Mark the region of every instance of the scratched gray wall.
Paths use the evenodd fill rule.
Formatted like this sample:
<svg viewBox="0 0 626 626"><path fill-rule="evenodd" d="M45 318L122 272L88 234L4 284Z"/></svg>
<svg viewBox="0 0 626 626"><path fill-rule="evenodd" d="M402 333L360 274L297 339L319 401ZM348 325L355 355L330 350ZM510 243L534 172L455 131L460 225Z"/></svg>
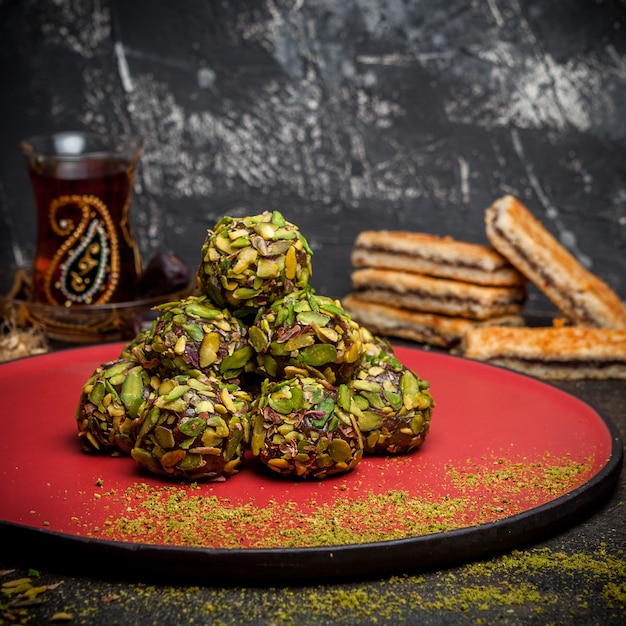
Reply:
<svg viewBox="0 0 626 626"><path fill-rule="evenodd" d="M171 1L161 0L0 0L0 77L2 125L0 144L0 266L29 262L34 252L34 209L28 181L16 147L20 137L70 128L141 133L147 141L137 182L134 217L144 256L170 246L195 267L206 229L223 213L242 214L277 208L300 225L314 249L314 286L337 297L349 291L349 252L355 236L363 228L400 228L444 234L484 243L483 211L492 200L508 192L517 195L574 253L626 299L626 3L615 0L508 1L412 0L261 0L242 2L199 0Z"/></svg>

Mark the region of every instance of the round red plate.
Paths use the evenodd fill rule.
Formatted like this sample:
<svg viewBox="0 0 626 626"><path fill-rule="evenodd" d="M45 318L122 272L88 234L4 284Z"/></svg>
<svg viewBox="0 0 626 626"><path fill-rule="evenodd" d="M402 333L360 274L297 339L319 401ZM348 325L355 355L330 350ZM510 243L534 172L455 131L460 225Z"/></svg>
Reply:
<svg viewBox="0 0 626 626"><path fill-rule="evenodd" d="M167 483L143 472L131 458L85 455L79 448L74 414L83 383L99 364L117 357L123 344L104 344L15 361L0 366L0 532L11 553L40 559L45 554L51 562L101 574L108 563L116 575L158 576L241 582L248 580L277 583L380 574L442 565L507 550L573 524L613 491L622 463L622 446L616 428L588 404L546 383L502 369L451 356L397 346L397 357L428 382L436 402L430 432L423 447L408 455L394 458L365 457L352 473L318 482L277 480L249 459L238 474L225 481L192 486ZM142 514L143 531L130 524L122 531L119 521L134 516L131 498L141 499L139 487L145 485L150 490L195 499L213 496L222 507L252 511L249 523L228 521L228 542L218 531L163 537L159 510ZM351 505L363 515L363 504L388 494L402 494L403 502L424 504L427 511L402 535L403 519L380 519L381 529L341 516ZM356 538L363 529L364 539L329 541L317 544L302 519L319 524L318 511L329 511L347 531L353 523ZM282 539L279 510L299 514L301 539L294 539L294 528ZM183 508L184 528L203 527L202 510ZM442 508L448 506L456 511L442 527ZM416 515L410 505L401 515Z"/></svg>

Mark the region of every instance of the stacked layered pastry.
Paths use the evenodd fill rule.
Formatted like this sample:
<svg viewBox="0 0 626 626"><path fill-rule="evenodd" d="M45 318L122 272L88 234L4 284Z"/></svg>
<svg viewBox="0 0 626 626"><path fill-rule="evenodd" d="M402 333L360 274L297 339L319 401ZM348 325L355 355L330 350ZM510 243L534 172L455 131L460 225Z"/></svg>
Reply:
<svg viewBox="0 0 626 626"><path fill-rule="evenodd" d="M617 294L600 278L587 269L558 241L548 231L520 201L509 195L495 201L485 212L486 233L491 244L544 293L558 309L562 316L554 326L539 328L522 327L515 329L494 328L487 332L475 328L467 332L463 339L462 349L465 356L503 366L546 379L626 379L626 307Z"/></svg>
<svg viewBox="0 0 626 626"><path fill-rule="evenodd" d="M581 265L575 257L558 242L521 202L509 195L496 200L485 212L485 229L492 248L419 233L379 231L361 233L354 244L352 259L355 270L352 276L353 292L342 301L353 318L379 333L457 350L467 357L503 366L546 379L626 379L626 307L614 291L600 278ZM549 327L529 327L522 317L526 283L532 283L552 301L560 314Z"/></svg>
<svg viewBox="0 0 626 626"><path fill-rule="evenodd" d="M343 299L343 305L356 320L378 333L447 348L457 346L469 328L489 326L518 326L524 323L521 313L526 297L525 278L508 260L491 247L427 234L399 231L363 231L356 239L352 253L352 264L355 269L352 275L353 292Z"/></svg>

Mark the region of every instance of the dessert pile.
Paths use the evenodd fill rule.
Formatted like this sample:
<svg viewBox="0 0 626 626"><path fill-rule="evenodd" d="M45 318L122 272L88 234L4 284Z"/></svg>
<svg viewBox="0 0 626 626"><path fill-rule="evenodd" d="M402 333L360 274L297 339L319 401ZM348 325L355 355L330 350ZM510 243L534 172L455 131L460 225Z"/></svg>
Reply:
<svg viewBox="0 0 626 626"><path fill-rule="evenodd" d="M399 362L390 344L353 320L338 300L316 293L310 284L312 251L298 227L276 211L240 218L224 216L208 233L201 250L197 294L155 307L159 314L151 326L128 343L116 360L99 365L84 384L76 412L79 438L85 451L129 456L151 473L177 480L223 480L240 471L246 452L265 467L284 477L320 479L352 470L365 455L407 453L421 446L428 434L434 405L428 382Z"/></svg>

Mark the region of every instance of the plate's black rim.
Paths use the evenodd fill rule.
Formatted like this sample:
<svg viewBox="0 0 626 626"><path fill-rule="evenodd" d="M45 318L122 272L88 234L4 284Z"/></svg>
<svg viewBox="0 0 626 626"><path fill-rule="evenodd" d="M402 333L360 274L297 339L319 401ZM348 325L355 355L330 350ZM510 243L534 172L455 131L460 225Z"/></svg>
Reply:
<svg viewBox="0 0 626 626"><path fill-rule="evenodd" d="M472 361L480 366L505 370L551 388L567 396L572 396L593 410L605 424L611 437L611 454L605 465L584 484L551 501L495 522L403 539L355 544L293 548L239 549L204 548L119 542L71 535L0 520L0 537L6 558L29 562L32 566L60 569L80 575L175 583L194 582L212 585L294 585L367 578L438 568L492 556L535 543L541 539L573 526L598 509L616 487L623 464L623 444L618 428L605 414L592 404L548 382L503 367ZM465 358L447 354L440 354L452 358Z"/></svg>

